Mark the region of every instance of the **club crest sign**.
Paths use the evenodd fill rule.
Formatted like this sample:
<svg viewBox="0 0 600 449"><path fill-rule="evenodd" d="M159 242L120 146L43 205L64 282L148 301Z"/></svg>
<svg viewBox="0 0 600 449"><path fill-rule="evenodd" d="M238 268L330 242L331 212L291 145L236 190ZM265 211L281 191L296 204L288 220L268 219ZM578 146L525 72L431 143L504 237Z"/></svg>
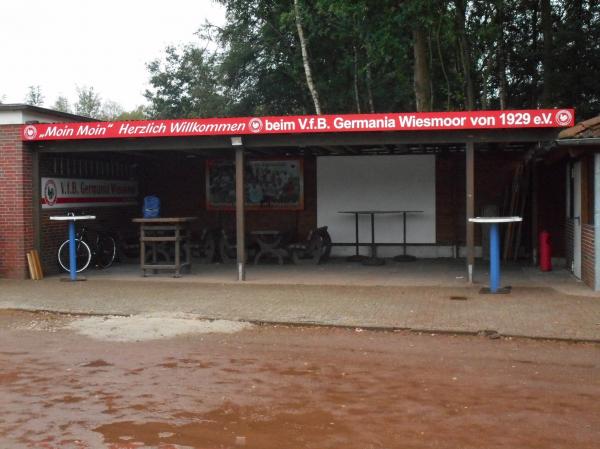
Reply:
<svg viewBox="0 0 600 449"><path fill-rule="evenodd" d="M573 116L570 110L563 109L558 111L555 116L555 120L558 126L568 126L572 123L573 119Z"/></svg>
<svg viewBox="0 0 600 449"><path fill-rule="evenodd" d="M28 125L24 127L23 134L26 139L31 140L36 138L37 136L37 128L32 125Z"/></svg>
<svg viewBox="0 0 600 449"><path fill-rule="evenodd" d="M43 201L48 207L52 207L56 204L57 196L57 187L55 181L52 179L46 179L43 186Z"/></svg>

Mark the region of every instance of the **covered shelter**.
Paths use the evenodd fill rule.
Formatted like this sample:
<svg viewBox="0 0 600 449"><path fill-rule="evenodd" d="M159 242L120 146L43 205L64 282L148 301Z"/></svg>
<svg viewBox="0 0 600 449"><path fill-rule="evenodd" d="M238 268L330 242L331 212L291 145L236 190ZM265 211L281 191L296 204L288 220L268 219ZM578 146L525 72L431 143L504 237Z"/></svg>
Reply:
<svg viewBox="0 0 600 449"><path fill-rule="evenodd" d="M559 129L573 125L573 110L474 111L437 113L413 113L160 120L124 122L84 122L44 123L40 120L29 120L19 128L19 144L31 160L31 176L22 182L31 192L31 224L32 245L40 250L45 271L56 271L56 249L64 235L64 228L48 219L56 210L77 209L95 213L114 229L132 228L131 218L140 217L141 197L152 194L160 196L164 215L199 217L196 233L207 227L234 231L238 280L245 279L247 232L266 228L291 229L296 241L318 226L329 225L335 255L351 255L354 247L354 220L338 213L346 209L418 209L424 213L409 220L407 235L409 253L419 257L466 257L465 278L472 283L475 257L486 253L480 230L467 220L494 207L499 213L510 210L527 218L522 228L515 230L506 257L533 257L537 232L534 209L539 206L533 198L516 197L514 191L533 175L523 170L526 163L556 139ZM299 196L278 203L264 200L251 204L248 181L248 164L253 161L296 162L301 175ZM397 218L377 217L378 245L387 256L398 252L402 245L401 222ZM235 175L223 189L229 189L225 200L213 197L211 172L218 169ZM360 247L365 253L369 248L369 222L361 222ZM90 180L112 181L110 196ZM526 191L536 190L529 183Z"/></svg>

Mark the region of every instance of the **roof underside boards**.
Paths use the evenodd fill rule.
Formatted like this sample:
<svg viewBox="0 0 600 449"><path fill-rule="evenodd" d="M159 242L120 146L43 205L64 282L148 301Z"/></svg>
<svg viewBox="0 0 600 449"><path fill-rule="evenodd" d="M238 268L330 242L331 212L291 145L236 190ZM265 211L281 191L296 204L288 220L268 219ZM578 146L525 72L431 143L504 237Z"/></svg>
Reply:
<svg viewBox="0 0 600 449"><path fill-rule="evenodd" d="M403 154L432 154L442 152L462 152L466 142L476 142L478 150L501 151L526 151L539 142L550 142L557 138L557 130L545 128L529 128L527 129L460 131L392 132L361 132L340 134L248 135L242 137L244 149L251 154L268 156L285 154L322 156L329 155ZM232 145L230 136L204 136L200 137L172 137L94 140L60 140L28 143L42 153L124 152L177 151L214 156L223 156L231 153L222 151L238 148Z"/></svg>

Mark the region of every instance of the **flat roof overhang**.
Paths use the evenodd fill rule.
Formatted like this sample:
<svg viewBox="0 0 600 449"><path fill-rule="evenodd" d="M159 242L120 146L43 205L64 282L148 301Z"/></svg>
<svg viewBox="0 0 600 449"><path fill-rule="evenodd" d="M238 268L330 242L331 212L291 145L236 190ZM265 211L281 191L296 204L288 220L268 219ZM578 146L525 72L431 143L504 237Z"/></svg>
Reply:
<svg viewBox="0 0 600 449"><path fill-rule="evenodd" d="M465 143L484 144L526 144L555 141L559 130L552 128L525 128L523 129L499 129L456 131L404 131L307 134L281 134L247 135L242 136L243 149L260 151L266 150L270 153L302 149L311 154L324 155L335 153L334 148L347 148L349 153L363 154L373 152L381 148L381 153L403 153L410 152L411 146L416 147L415 152L433 152L447 148L461 148ZM193 151L230 150L238 148L232 144L231 136L221 136L151 137L146 138L36 141L28 144L42 153L125 152L162 151Z"/></svg>

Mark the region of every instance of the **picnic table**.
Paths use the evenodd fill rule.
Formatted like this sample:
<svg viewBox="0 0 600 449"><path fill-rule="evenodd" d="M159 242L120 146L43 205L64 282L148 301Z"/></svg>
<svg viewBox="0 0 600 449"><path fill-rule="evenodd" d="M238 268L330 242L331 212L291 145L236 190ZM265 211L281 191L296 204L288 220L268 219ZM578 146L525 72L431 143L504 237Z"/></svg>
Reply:
<svg viewBox="0 0 600 449"><path fill-rule="evenodd" d="M281 266L284 262L284 258L288 257L288 251L281 246L283 238L283 234L281 231L273 230L258 230L250 233L255 239L259 246L259 249L254 259L254 264L257 265L261 258L266 257L272 257L276 258Z"/></svg>

